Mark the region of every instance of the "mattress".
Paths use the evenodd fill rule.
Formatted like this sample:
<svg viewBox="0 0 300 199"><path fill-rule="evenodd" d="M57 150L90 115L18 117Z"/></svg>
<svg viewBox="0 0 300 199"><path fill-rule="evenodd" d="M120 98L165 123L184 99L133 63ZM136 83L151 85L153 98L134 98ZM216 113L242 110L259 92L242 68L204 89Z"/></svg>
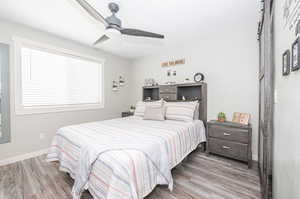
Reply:
<svg viewBox="0 0 300 199"><path fill-rule="evenodd" d="M110 129L107 139L109 144L110 137L113 137L116 132L121 133L133 133L146 136L150 134L164 140L167 153L167 165L170 170L178 164L201 143L206 141L205 132L205 128L202 121L198 120L191 122L174 121L170 120L161 121L143 120L141 117L133 116L132 117L120 118L65 127L59 130L60 133L56 135L56 141L52 144L47 157L48 161L60 161L60 170L70 173L71 177L75 178L81 152L86 136L88 136L87 129L91 129L95 130L94 126L102 126L102 129ZM118 199L122 198L127 199L143 198L147 195L159 184L165 184L159 179L158 171L156 167L146 155L140 151L129 149L127 150L112 150L101 154L93 164L91 170L86 187L95 199ZM103 134L104 130L98 128L96 133ZM117 134L118 139L122 140L122 134ZM132 142L136 141L133 138Z"/></svg>

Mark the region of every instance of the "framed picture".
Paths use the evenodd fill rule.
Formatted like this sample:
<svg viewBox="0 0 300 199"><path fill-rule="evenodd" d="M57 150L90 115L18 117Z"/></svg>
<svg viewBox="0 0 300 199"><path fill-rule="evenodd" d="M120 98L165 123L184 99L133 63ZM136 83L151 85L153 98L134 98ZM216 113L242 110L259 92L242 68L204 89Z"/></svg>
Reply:
<svg viewBox="0 0 300 199"><path fill-rule="evenodd" d="M242 113L236 112L233 114L233 118L232 121L238 123L245 125L248 125L250 121L251 115L248 113Z"/></svg>
<svg viewBox="0 0 300 199"><path fill-rule="evenodd" d="M292 71L296 71L296 70L300 69L300 46L299 46L300 44L299 39L300 41L299 36L294 43L292 45L292 64L291 69Z"/></svg>
<svg viewBox="0 0 300 199"><path fill-rule="evenodd" d="M286 50L283 55L282 75L284 76L289 75L290 71L290 50Z"/></svg>

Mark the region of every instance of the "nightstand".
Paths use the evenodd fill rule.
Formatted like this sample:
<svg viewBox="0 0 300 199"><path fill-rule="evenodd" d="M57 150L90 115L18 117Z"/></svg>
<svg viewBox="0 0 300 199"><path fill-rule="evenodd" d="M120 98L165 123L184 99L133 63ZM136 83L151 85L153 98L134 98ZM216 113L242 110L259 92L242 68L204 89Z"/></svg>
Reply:
<svg viewBox="0 0 300 199"><path fill-rule="evenodd" d="M252 148L251 150L252 142L252 129L251 125L243 125L238 123L228 122L219 122L214 120L208 122L208 145L207 152L239 160L248 163L248 167L251 168L252 164Z"/></svg>
<svg viewBox="0 0 300 199"><path fill-rule="evenodd" d="M123 117L128 117L134 115L134 112L126 111L127 112L122 112L121 115Z"/></svg>

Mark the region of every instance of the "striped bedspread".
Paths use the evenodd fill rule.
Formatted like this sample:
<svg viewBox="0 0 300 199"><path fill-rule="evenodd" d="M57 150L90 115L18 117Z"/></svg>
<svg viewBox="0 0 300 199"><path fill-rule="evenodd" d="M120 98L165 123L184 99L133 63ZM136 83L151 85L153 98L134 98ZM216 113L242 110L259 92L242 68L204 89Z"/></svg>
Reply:
<svg viewBox="0 0 300 199"><path fill-rule="evenodd" d="M173 182L169 172L192 151L196 148L199 143L206 141L203 123L199 120L191 122L169 121L155 121L143 120L142 118L133 116L133 117L122 118L98 122L89 123L65 127L58 131L53 141L47 157L47 161L60 161L60 170L67 172L75 179L75 187L78 176L84 180L86 176L87 182L84 182L85 188L89 190L93 197L97 199L121 199L119 198L130 199L143 198L151 192L157 184L169 184ZM87 172L80 172L83 168Z"/></svg>

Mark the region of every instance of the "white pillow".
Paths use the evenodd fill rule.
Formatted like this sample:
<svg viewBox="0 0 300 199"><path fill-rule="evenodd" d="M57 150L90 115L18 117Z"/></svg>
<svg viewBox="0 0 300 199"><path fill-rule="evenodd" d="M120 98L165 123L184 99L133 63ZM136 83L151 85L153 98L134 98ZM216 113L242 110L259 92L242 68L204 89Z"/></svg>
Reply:
<svg viewBox="0 0 300 199"><path fill-rule="evenodd" d="M166 106L166 119L169 120L174 120L190 122L194 120L195 110L197 106L198 103L196 102L167 102L165 106Z"/></svg>
<svg viewBox="0 0 300 199"><path fill-rule="evenodd" d="M159 107L159 106L146 105L145 111L144 114L144 118L142 119L147 120L156 120L161 121L165 120L165 114L164 107L162 106Z"/></svg>
<svg viewBox="0 0 300 199"><path fill-rule="evenodd" d="M158 101L145 102L141 101L137 102L136 107L134 114L135 116L139 116L144 117L144 113L145 111L146 105L149 105L158 107L162 107L163 105L163 100L160 100Z"/></svg>

